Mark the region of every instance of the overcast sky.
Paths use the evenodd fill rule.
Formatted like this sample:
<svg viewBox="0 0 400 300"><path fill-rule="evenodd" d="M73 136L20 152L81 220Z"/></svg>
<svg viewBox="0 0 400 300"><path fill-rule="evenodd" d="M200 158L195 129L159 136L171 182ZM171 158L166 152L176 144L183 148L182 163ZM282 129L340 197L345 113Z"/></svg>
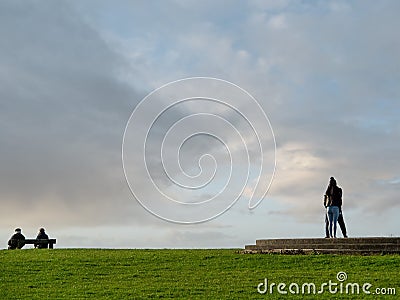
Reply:
<svg viewBox="0 0 400 300"><path fill-rule="evenodd" d="M334 176L343 189L344 215L350 236L399 236L400 190L400 41L398 37L400 1L292 1L288 0L254 1L71 1L35 1L1 0L0 7L0 239L4 248L15 227L21 227L26 237L35 237L39 227L45 227L49 235L57 239L58 247L127 247L131 248L186 247L242 247L259 238L294 237L324 237L324 211L322 200L330 176ZM246 193L222 216L201 224L181 225L164 221L147 212L133 196L124 177L121 152L124 129L133 110L146 95L168 82L198 76L218 78L232 82L249 92L260 104L270 120L276 139L276 173L268 194L257 208L249 211ZM226 149L214 141L206 139L201 143L194 141L183 148L189 157L199 157L209 151L214 153ZM151 151L161 141L166 124L172 124L189 112L182 108L176 110L156 128ZM133 163L142 156L140 149L130 151ZM144 185L139 192L146 195L150 188ZM153 173L163 173L154 162ZM221 136L229 134L220 126ZM236 140L231 140L232 154ZM249 143L252 152L255 143Z"/></svg>

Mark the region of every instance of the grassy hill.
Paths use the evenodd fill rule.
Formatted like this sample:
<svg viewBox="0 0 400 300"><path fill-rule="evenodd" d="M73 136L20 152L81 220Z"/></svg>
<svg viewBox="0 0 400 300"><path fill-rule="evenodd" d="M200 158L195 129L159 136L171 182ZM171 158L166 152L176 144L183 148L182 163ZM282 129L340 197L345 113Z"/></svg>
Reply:
<svg viewBox="0 0 400 300"><path fill-rule="evenodd" d="M374 256L297 255L292 256L259 254L249 255L240 254L237 250L224 249L220 250L147 250L59 249L49 250L28 249L24 250L0 250L0 299L144 299L172 298L191 299L363 299L399 299L400 289L399 269L400 263L400 255ZM363 283L370 283L369 296L361 290L358 295L351 292L351 285L347 294L345 288L347 283L356 283L362 288ZM322 294L317 294L323 283L337 284L337 293L333 295L325 284ZM256 290L259 284L265 281L266 277L268 281L268 291L263 295ZM309 295L307 285L301 290L304 283L315 283L317 293ZM342 294L340 290L340 282L336 277L339 272L345 272L348 279L342 282ZM281 282L287 286L279 286L288 294L281 294L276 288ZM393 293L396 288L397 295L377 295L377 292ZM299 288L299 294L291 294L296 291L296 284ZM266 284L262 284L260 288L261 292ZM270 286L273 282L272 289L271 294Z"/></svg>

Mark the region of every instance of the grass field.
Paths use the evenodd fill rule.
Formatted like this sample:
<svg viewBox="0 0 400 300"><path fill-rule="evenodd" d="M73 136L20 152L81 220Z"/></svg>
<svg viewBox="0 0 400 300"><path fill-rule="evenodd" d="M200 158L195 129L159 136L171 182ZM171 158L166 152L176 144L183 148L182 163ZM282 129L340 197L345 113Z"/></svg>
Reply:
<svg viewBox="0 0 400 300"><path fill-rule="evenodd" d="M400 255L376 256L295 255L240 254L237 250L224 249L220 250L141 250L59 249L49 250L27 249L25 250L0 250L0 299L84 299L88 298L99 299L155 299L159 298L194 299L400 299L399 275ZM304 283L314 283L318 292L322 283L340 283L336 277L339 271L347 273L347 279L342 284L357 283L361 288L364 283L370 283L369 296L361 290L359 295L344 291L340 294L340 284L336 294L332 294L326 285L323 293L309 295L307 285L303 294L301 288ZM267 278L269 287L267 293L261 295L257 290L257 286ZM286 283L285 294L280 294L275 286L269 291L271 283ZM392 293L396 290L397 295L376 295L376 288L381 288L381 292ZM296 283L299 287L299 294L291 294L296 291ZM260 290L264 289L265 285L261 285ZM290 283L292 290L288 291Z"/></svg>

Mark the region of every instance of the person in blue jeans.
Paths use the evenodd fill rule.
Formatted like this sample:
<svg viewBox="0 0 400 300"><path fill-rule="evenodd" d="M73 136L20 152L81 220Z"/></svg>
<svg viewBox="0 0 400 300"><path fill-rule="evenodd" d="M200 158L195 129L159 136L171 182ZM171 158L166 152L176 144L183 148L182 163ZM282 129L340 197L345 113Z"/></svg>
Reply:
<svg viewBox="0 0 400 300"><path fill-rule="evenodd" d="M339 212L338 223L341 230L344 238L348 238L346 226L344 220L342 210L340 206L339 208ZM325 215L324 213L325 219L325 237L328 238L330 237L329 230L329 220L325 209ZM326 209L326 204L324 204L325 206ZM326 203L326 200L325 201Z"/></svg>
<svg viewBox="0 0 400 300"><path fill-rule="evenodd" d="M335 179L332 176L325 194L325 202L327 210L327 215L329 222L329 237L336 238L337 227L337 223L339 216L340 209L342 205L342 189L338 187Z"/></svg>
<svg viewBox="0 0 400 300"><path fill-rule="evenodd" d="M327 205L329 200L327 195L326 195L329 191L329 186L326 192L325 191L324 202L325 212L324 216L325 220L325 238L330 238L329 227L329 220L328 216L326 212ZM342 207L339 207L339 212L338 223L342 232L343 237L346 238L348 237L347 232L346 226L344 220L344 219L342 211Z"/></svg>

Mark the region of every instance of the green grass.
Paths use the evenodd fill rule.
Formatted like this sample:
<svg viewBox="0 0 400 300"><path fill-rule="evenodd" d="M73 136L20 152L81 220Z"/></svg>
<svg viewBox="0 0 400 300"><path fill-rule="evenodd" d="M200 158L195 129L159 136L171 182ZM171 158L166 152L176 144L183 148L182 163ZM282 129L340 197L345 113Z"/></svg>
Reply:
<svg viewBox="0 0 400 300"><path fill-rule="evenodd" d="M0 299L84 299L88 298L99 299L156 299L160 298L203 299L363 299L399 299L400 290L399 283L399 275L400 255L376 256L295 255L240 254L235 250L224 249L220 250L112 250L90 249L59 249L49 250L27 249L25 250L0 250ZM270 283L297 283L300 287L304 283L314 282L318 289L321 284L330 280L337 283L336 274L340 271L347 272L348 278L345 282L362 284L367 282L373 284L369 291L374 292L376 287L396 289L397 295L392 296L331 294L327 290L321 295L280 295L275 288L273 292L262 295L257 292L257 285L267 277Z"/></svg>

